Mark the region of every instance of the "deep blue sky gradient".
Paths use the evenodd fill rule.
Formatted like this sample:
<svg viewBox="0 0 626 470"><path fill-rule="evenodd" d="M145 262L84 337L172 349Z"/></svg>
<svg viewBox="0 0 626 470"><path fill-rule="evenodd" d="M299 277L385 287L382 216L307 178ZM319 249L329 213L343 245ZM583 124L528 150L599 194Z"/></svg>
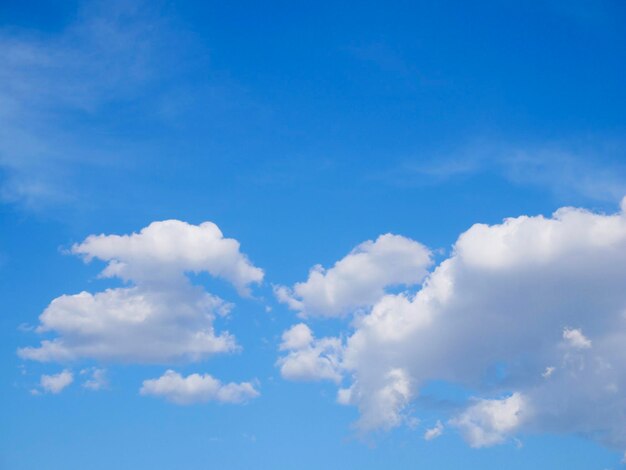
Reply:
<svg viewBox="0 0 626 470"><path fill-rule="evenodd" d="M491 223L522 214L549 214L562 205L576 205L607 212L615 211L626 184L626 3L620 1L346 2L166 2L145 4L17 1L5 0L0 4L1 37L29 44L57 44L58 49L82 48L71 31L97 17L112 20L123 31L141 29L144 42L121 42L107 60L119 66L120 78L86 72L90 86L83 106L53 97L26 102L32 121L20 121L19 127L47 142L49 153L29 161L23 143L2 147L0 184L9 187L17 177L45 182L50 194L4 198L0 206L0 344L1 358L0 469L248 468L618 468L621 454L573 436L523 436L521 449L512 444L479 450L470 449L452 430L434 442L423 442L420 434L404 428L359 439L350 426L358 412L336 404L333 385L287 383L274 367L280 333L298 319L272 298L271 283L290 284L304 279L312 264L330 265L360 242L391 231L448 251L458 235L476 222ZM236 335L243 353L218 356L200 364L173 364L180 372L208 372L225 381L258 378L261 397L243 406L208 404L184 408L137 394L143 378L160 376L165 366L108 365L112 389L92 394L75 384L58 396L30 396L40 374L58 372L62 365L25 363L16 356L16 348L35 344L39 336L19 326L32 324L55 296L96 290L120 283L96 278L102 264L86 264L62 251L93 233L128 233L169 217L196 223L211 219L228 237L237 238L252 261L266 271L266 281L249 300L238 299L230 286L201 276L196 281L237 304L231 319L217 321ZM82 65L23 72L38 86L46 87L73 73L81 81ZM319 334L335 333L343 326L339 320L319 320L314 327ZM129 73L135 48L143 61L136 74Z"/></svg>

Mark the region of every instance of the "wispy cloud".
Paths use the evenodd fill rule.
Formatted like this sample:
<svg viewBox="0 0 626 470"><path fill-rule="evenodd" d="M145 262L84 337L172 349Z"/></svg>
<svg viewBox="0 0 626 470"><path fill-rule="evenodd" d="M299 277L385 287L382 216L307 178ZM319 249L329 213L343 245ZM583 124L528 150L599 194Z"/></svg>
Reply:
<svg viewBox="0 0 626 470"><path fill-rule="evenodd" d="M626 166L623 162L626 155L626 143L618 140L608 140L582 145L561 142L538 144L509 144L485 140L476 142L456 150L446 152L434 157L407 159L384 174L385 181L401 185L426 185L441 184L457 178L469 178L484 174L495 173L514 184L524 186L534 186L546 189L559 198L567 198L571 196L581 197L594 201L617 202L626 194Z"/></svg>
<svg viewBox="0 0 626 470"><path fill-rule="evenodd" d="M0 56L4 59L0 71L0 200L32 207L74 199L67 181L78 177L79 170L85 166L105 166L120 164L125 156L119 154L112 143L105 122L137 96L158 74L157 64L163 60L162 47L166 40L166 25L155 13L138 2L91 2L79 12L77 20L60 33L52 34L13 29L0 31Z"/></svg>

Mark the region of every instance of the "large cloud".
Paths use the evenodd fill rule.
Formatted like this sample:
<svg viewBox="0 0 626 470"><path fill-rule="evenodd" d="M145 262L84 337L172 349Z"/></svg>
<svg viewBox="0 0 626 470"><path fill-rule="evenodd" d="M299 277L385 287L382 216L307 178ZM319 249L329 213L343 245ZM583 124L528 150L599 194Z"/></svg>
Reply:
<svg viewBox="0 0 626 470"><path fill-rule="evenodd" d="M204 291L202 287L192 285L184 274L188 272L206 272L229 281L243 294L247 294L250 283L261 282L264 272L253 266L240 251L237 240L225 238L215 224L208 222L196 226L175 220L151 223L140 232L125 236L111 235L90 236L83 243L72 246L72 252L88 259L97 258L109 262L101 275L119 277L132 285L128 287L113 288L93 294L88 292L61 296L53 300L40 317L39 333L56 332L56 338L42 341L41 346L22 348L18 352L21 357L39 361L66 361L83 358L132 362L169 362L177 360L199 360L215 353L232 351L237 348L234 337L228 333L215 334L213 324L215 316L228 313L230 304Z"/></svg>
<svg viewBox="0 0 626 470"><path fill-rule="evenodd" d="M338 393L339 402L359 406L361 429L388 428L404 423L406 411L424 386L438 380L462 386L476 397L474 402L447 417L450 425L458 428L471 445L478 447L502 442L517 432L551 432L583 434L610 446L626 450L626 433L623 424L626 413L626 265L626 216L623 211L609 216L572 208L559 209L551 218L525 216L508 219L497 225L476 224L460 236L451 255L430 274L419 291L382 296L366 314L353 317L353 333L344 344L340 368L349 385Z"/></svg>
<svg viewBox="0 0 626 470"><path fill-rule="evenodd" d="M371 306L385 291L386 287L415 285L423 280L431 263L431 256L429 250L419 243L401 236L390 234L380 235L377 240L364 242L326 271L320 264L313 267L306 282L297 283L292 289L282 286L276 288L277 298L305 316L343 316L356 308Z"/></svg>

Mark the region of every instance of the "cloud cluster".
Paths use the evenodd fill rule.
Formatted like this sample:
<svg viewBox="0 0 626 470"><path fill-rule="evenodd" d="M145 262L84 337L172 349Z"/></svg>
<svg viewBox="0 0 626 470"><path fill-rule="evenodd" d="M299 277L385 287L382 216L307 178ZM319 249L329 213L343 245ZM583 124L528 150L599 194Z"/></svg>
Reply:
<svg viewBox="0 0 626 470"><path fill-rule="evenodd" d="M95 293L85 292L55 298L41 315L36 333L56 335L50 339L44 339L39 346L19 348L18 355L25 359L46 362L66 362L84 359L133 363L170 363L174 361L199 361L213 354L229 352L239 349L234 337L229 332L216 333L213 325L216 315L228 315L232 305L192 283L186 274L204 272L230 282L242 296L249 295L250 284L261 283L264 272L253 265L241 251L236 240L224 237L218 227L209 221L196 226L175 219L153 223L139 232L128 235L106 235L90 236L83 242L72 247L71 252L89 261L96 258L108 263L100 276L119 278L130 285ZM145 381L141 393L163 395L177 404L209 400L237 402L256 396L258 392L248 383L223 385L213 377L194 374L184 379L170 370L162 378ZM71 372L67 370L55 376L42 376L41 386L45 390L57 394L73 380ZM107 386L105 369L91 368L80 372L91 376L82 384L87 389L98 390Z"/></svg>
<svg viewBox="0 0 626 470"><path fill-rule="evenodd" d="M113 235L90 236L83 243L72 246L72 252L82 256L88 261L96 257L108 263L101 276L118 277L133 285L129 287L114 288L93 294L88 292L61 296L53 300L40 317L39 333L56 332L58 336L51 340L44 340L39 347L26 347L17 351L22 358L40 361L69 361L82 358L112 361L161 363L179 360L199 360L213 354L234 351L237 347L235 338L227 332L216 335L213 325L215 315L228 313L231 305L207 292L200 286L192 285L186 276L188 272L206 272L229 281L243 294L247 294L250 284L261 282L264 272L253 266L240 251L237 240L225 238L215 224L208 222L195 226L175 219L151 224L138 233L123 236Z"/></svg>
<svg viewBox="0 0 626 470"><path fill-rule="evenodd" d="M444 428L457 429L473 448L503 443L520 433L541 432L582 434L613 448L626 449L626 432L622 426L626 408L626 358L623 353L626 336L626 199L618 213L607 215L574 208L561 208L551 216L519 216L494 225L476 224L458 237L451 255L427 274L433 256L423 245L398 235L386 235L362 244L328 270L315 267L305 282L276 290L278 298L305 317L350 317L349 328L337 337L316 337L308 325L300 322L283 333L277 365L284 379L305 381L328 380L338 385L337 402L359 408L358 428L365 431L416 423L408 411L415 408L421 390L433 382L458 386L473 398L443 411L436 425L424 431L425 440L440 437ZM178 360L193 361L238 348L233 335L214 332L215 315L226 315L232 306L189 281L188 274L205 272L229 282L242 295L248 295L250 286L263 280L263 271L250 263L235 240L225 238L214 223L194 225L174 220L154 223L135 234L90 236L71 250L88 261L97 258L107 263L101 276L119 278L129 285L93 293L83 292L54 299L40 317L37 333L56 335L39 346L19 349L20 356L27 359L58 362L85 359L112 361L167 363ZM241 403L259 394L250 382L224 384L210 375L191 374L185 377L169 369L162 377L144 381L141 392L181 404L211 401ZM74 376L68 371L41 378L41 389L56 394L71 383ZM96 389L107 383L104 373L94 372L85 387Z"/></svg>
<svg viewBox="0 0 626 470"><path fill-rule="evenodd" d="M140 391L141 394L162 397L174 403L184 405L213 401L225 403L242 403L260 395L250 382L224 384L207 374L194 374L184 377L172 370L167 370L162 376L156 379L145 380Z"/></svg>
<svg viewBox="0 0 626 470"><path fill-rule="evenodd" d="M626 219L624 202L620 213L605 215L574 208L562 208L549 218L543 216L510 218L497 225L476 224L458 238L451 256L439 264L417 290L379 296L370 309L352 317L352 334L343 342L338 371L349 384L338 391L338 402L358 406L361 416L358 425L363 430L394 427L406 422L408 408L423 387L434 381L459 385L477 398L445 418L475 447L497 444L520 432L577 433L619 449L626 449L626 432L622 427L626 406L626 360L622 350L626 340ZM353 297L350 305L368 305L371 296L361 302ZM325 291L319 291L319 302L325 303ZM316 304L316 299L307 298L307 304Z"/></svg>
<svg viewBox="0 0 626 470"><path fill-rule="evenodd" d="M327 271L319 264L311 269L307 281L295 284L292 289L280 285L275 289L278 299L304 316L317 316L326 317L343 316L358 308L369 307L383 295L386 287L397 286L409 286L417 284L423 280L427 273L427 269L432 263L429 250L422 244L401 236L390 234L380 235L377 240L363 242Z"/></svg>

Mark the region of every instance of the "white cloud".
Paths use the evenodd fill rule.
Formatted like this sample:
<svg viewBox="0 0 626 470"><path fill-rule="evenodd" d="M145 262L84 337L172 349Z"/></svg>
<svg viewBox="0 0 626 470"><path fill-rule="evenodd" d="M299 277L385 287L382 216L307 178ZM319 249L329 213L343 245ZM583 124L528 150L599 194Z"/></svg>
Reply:
<svg viewBox="0 0 626 470"><path fill-rule="evenodd" d="M439 437L443 434L444 427L441 421L438 420L435 425L435 426L426 430L424 434L424 438L426 441L430 441L435 439Z"/></svg>
<svg viewBox="0 0 626 470"><path fill-rule="evenodd" d="M519 216L491 226L477 223L458 238L452 254L433 271L415 293L384 294L367 312L359 311L350 324L354 331L343 344L339 373L352 383L339 391L338 402L359 407L361 429L389 428L406 422L405 414L423 386L433 381L446 382L459 386L478 397L474 405L452 418L472 446L494 445L517 432L572 433L589 437L611 447L626 449L626 434L621 417L626 411L626 360L622 351L626 336L626 199L619 214L606 215L573 208L561 208L551 218ZM490 400L495 396L509 396L503 400Z"/></svg>
<svg viewBox="0 0 626 470"><path fill-rule="evenodd" d="M580 329L575 329L565 328L563 331L563 339L565 339L568 345L574 348L579 349L584 349L591 348L592 344L590 340L584 336Z"/></svg>
<svg viewBox="0 0 626 470"><path fill-rule="evenodd" d="M252 265L240 251L240 246L236 239L225 238L216 224L208 221L195 226L175 219L151 223L139 232L128 235L91 235L83 243L72 246L72 253L83 256L87 261L96 258L109 262L106 268L101 274L105 277L118 277L126 281L133 281L137 283L170 283L183 277L186 272L207 272L212 275L228 280L244 294L248 293L248 284L260 282L263 278L263 271Z"/></svg>
<svg viewBox="0 0 626 470"><path fill-rule="evenodd" d="M547 379L548 378L552 376L556 369L554 366L547 366L542 374L542 377Z"/></svg>
<svg viewBox="0 0 626 470"><path fill-rule="evenodd" d="M81 375L86 375L87 373L90 377L83 382L82 386L89 390L96 391L104 389L108 387L108 382L106 370L101 368L97 368L93 368L80 370Z"/></svg>
<svg viewBox="0 0 626 470"><path fill-rule="evenodd" d="M204 292L200 287L183 284L176 289L165 290L160 292L139 287L110 289L94 294L83 292L73 295L65 295L53 300L40 317L39 333L56 332L59 336L51 340L42 340L40 347L27 347L17 350L21 358L44 362L70 361L82 358L128 362L166 362L179 359L196 360L217 353L229 352L236 349L235 338L228 333L215 334L213 323L216 309L225 307L221 300Z"/></svg>
<svg viewBox="0 0 626 470"><path fill-rule="evenodd" d="M223 384L218 380L207 374L200 375L196 373L184 377L172 370L167 370L161 377L144 381L140 391L141 395L149 395L162 397L174 403L184 405L213 401L225 403L243 403L258 396L259 393L250 382Z"/></svg>
<svg viewBox="0 0 626 470"><path fill-rule="evenodd" d="M282 342L280 345L280 350L300 350L309 347L314 341L313 335L311 330L305 323L300 323L293 326L288 330L285 331L282 336Z"/></svg>
<svg viewBox="0 0 626 470"><path fill-rule="evenodd" d="M109 277L116 276L135 285L110 289L93 294L88 292L61 296L53 300L41 315L37 333L56 332L57 338L43 340L39 347L26 347L18 350L20 357L40 361L67 361L82 358L128 362L169 362L175 360L199 360L213 354L232 351L237 348L234 337L227 332L216 334L213 325L215 314L226 314L232 306L219 298L204 291L202 287L192 285L185 274L189 272L205 272L229 280L242 294L247 294L250 283L261 282L263 271L253 266L241 252L237 241L223 237L216 225L208 222L197 226L174 220L155 222L138 233L127 236L108 235L90 236L84 242L73 247L72 252L84 256L87 261L96 258L109 262L101 276Z"/></svg>
<svg viewBox="0 0 626 470"><path fill-rule="evenodd" d="M327 338L315 339L310 329L307 325L299 323L283 333L280 349L288 353L277 361L282 377L291 380L306 381L329 380L337 382L341 380L340 365L342 347L339 338Z"/></svg>
<svg viewBox="0 0 626 470"><path fill-rule="evenodd" d="M63 390L73 382L73 375L71 371L67 370L63 370L63 371L57 374L51 375L42 375L40 381L41 388L46 392L56 394L60 393Z"/></svg>
<svg viewBox="0 0 626 470"><path fill-rule="evenodd" d="M369 381L369 378L355 378L354 383L348 388L338 390L337 402L343 405L357 405L361 414L355 426L362 431L369 431L377 429L389 429L404 424L415 422L415 418L404 412L414 393L414 381L404 369L394 368L385 372L383 376L376 378L376 387L371 387L371 394L369 385L359 381L361 380Z"/></svg>
<svg viewBox="0 0 626 470"><path fill-rule="evenodd" d="M385 291L386 286L410 286L420 283L427 273L427 268L432 264L430 251L423 245L407 238L398 235L386 234L373 241L366 241L358 246L328 270L319 265L313 267L306 282L296 283L292 289L282 286L277 287L275 291L278 299L303 315L308 316L342 316L359 307L368 307L379 299Z"/></svg>
<svg viewBox="0 0 626 470"><path fill-rule="evenodd" d="M479 400L450 422L451 424L459 428L467 441L472 447L483 447L501 443L520 426L523 420L525 403L522 394L515 393L505 399Z"/></svg>

